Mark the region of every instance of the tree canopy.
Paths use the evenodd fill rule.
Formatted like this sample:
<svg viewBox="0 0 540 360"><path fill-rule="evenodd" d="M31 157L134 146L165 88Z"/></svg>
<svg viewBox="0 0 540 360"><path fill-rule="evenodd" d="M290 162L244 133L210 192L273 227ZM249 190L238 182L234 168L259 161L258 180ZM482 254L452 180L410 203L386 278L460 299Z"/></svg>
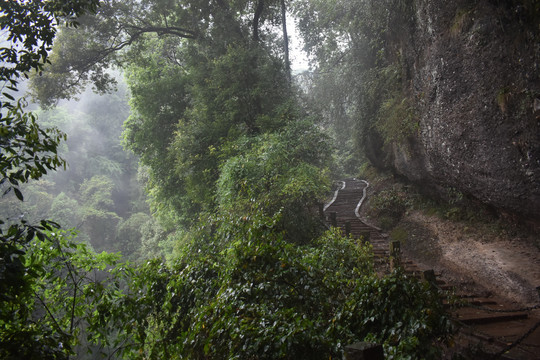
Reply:
<svg viewBox="0 0 540 360"><path fill-rule="evenodd" d="M202 211L212 211L215 206L215 185L218 178L220 163L225 160L222 150L243 135L253 136L277 130L301 117L294 101L287 68L287 44L283 49L277 28L265 24L283 24L285 4L279 2L249 1L227 2L222 1L202 2L133 1L115 2L104 1L95 15L81 17L78 29L66 29L60 33L51 56L51 66L40 76L32 77L34 95L43 105L50 105L59 99L72 96L83 85L91 81L99 92L108 90L112 80L106 69L114 65L125 69L132 96L131 104L133 113L125 126L125 145L139 156L149 172L148 190L153 200L153 208L160 216L190 222Z"/></svg>

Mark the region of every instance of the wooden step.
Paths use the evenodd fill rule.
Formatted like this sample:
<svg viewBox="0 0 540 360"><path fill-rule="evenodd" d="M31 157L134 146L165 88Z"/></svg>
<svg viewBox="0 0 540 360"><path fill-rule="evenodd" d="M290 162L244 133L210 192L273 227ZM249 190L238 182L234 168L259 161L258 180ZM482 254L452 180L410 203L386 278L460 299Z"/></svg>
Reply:
<svg viewBox="0 0 540 360"><path fill-rule="evenodd" d="M453 314L455 319L456 319L462 323L469 325L476 324L488 324L492 323L526 319L528 318L528 314L526 312L504 313L494 312L490 312L483 310L471 308L462 308Z"/></svg>
<svg viewBox="0 0 540 360"><path fill-rule="evenodd" d="M486 298L473 298L466 301L470 304L474 305L479 306L496 305L498 303L492 299Z"/></svg>

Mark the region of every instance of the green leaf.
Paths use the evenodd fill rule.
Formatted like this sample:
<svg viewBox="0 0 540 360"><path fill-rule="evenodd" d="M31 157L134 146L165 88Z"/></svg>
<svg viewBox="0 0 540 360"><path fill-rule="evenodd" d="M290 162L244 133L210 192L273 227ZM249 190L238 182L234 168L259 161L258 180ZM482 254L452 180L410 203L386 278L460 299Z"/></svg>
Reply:
<svg viewBox="0 0 540 360"><path fill-rule="evenodd" d="M24 201L24 198L20 190L19 189L14 187L13 190L16 196L20 201Z"/></svg>
<svg viewBox="0 0 540 360"><path fill-rule="evenodd" d="M11 95L8 93L5 92L1 94L10 100L15 101L15 98Z"/></svg>

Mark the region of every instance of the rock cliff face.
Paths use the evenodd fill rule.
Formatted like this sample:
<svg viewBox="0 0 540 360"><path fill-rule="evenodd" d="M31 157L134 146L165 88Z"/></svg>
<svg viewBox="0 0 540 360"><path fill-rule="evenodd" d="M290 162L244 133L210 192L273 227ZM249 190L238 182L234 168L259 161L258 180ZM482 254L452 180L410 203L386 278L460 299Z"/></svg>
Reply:
<svg viewBox="0 0 540 360"><path fill-rule="evenodd" d="M404 143L392 145L385 155L394 170L415 182L428 183L438 188L452 187L500 210L540 223L540 29L538 19L531 15L525 1L473 1L415 0L415 13L410 32L394 42L399 43L408 76L408 89L417 104L419 125L418 132Z"/></svg>

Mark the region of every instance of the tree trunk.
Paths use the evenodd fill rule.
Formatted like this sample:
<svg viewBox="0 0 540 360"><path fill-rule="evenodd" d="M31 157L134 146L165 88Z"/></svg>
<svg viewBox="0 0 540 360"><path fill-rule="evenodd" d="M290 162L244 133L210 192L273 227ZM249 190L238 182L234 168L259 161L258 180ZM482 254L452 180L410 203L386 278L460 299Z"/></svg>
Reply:
<svg viewBox="0 0 540 360"><path fill-rule="evenodd" d="M257 4L257 5L253 19L253 38L255 42L259 42L259 20L264 8L264 0L259 0Z"/></svg>
<svg viewBox="0 0 540 360"><path fill-rule="evenodd" d="M281 0L281 13L282 17L283 35L283 43L284 51L285 63L287 74L287 78L290 83L291 80L291 71L290 67L289 48L289 41L287 32L286 15L286 11L285 0Z"/></svg>

